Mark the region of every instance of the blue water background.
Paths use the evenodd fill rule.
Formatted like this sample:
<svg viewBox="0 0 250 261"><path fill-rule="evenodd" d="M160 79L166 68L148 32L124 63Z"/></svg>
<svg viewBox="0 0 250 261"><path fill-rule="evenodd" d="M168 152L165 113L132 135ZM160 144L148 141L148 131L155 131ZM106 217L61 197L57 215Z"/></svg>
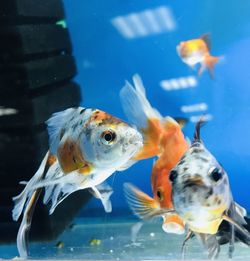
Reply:
<svg viewBox="0 0 250 261"><path fill-rule="evenodd" d="M119 117L126 119L119 100L119 92L124 83L125 79L130 80L134 73L139 73L143 79L150 102L164 115L187 117L200 114L200 112L184 113L180 110L180 106L206 102L208 106L206 113L212 114L213 118L202 130L202 137L209 150L217 157L229 174L232 190L236 201L250 210L250 176L249 172L250 154L250 23L249 15L250 1L246 0L237 1L233 0L213 0L165 1L159 0L149 1L93 0L89 1L79 0L64 0L66 15L66 20L72 40L74 54L78 69L78 74L75 80L81 85L83 98L81 106L99 108ZM211 53L222 57L221 62L215 67L215 80L211 80L207 71L198 79L198 87L166 92L160 86L160 80L189 76L197 74L180 60L176 52L176 46L180 41L196 38L207 32L211 34L212 42L212 49ZM130 39L124 38L110 22L114 17L127 15L133 12L137 13L147 9L154 9L160 6L170 7L178 28L174 32L168 32ZM109 179L109 183L113 185L114 191L112 201L114 209L126 209L127 205L124 198L122 186L123 182L132 182L151 195L150 177L153 161L147 160L138 163L127 171L117 173ZM192 139L194 124L189 122L184 129L184 134ZM99 201L93 198L87 208L98 208L103 211Z"/></svg>

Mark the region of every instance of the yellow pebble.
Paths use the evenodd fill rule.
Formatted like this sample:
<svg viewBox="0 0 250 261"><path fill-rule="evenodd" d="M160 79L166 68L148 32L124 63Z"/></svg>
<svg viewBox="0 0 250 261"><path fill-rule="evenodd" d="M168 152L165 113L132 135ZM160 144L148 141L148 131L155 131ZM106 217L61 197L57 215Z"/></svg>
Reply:
<svg viewBox="0 0 250 261"><path fill-rule="evenodd" d="M101 244L101 240L97 239L91 239L89 242L90 245L93 246L99 246Z"/></svg>

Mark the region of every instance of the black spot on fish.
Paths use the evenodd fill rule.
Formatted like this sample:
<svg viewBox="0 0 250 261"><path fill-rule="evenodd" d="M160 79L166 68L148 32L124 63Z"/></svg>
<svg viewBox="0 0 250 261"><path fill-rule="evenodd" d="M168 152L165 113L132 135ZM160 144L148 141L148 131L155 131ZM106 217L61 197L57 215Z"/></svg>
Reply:
<svg viewBox="0 0 250 261"><path fill-rule="evenodd" d="M221 199L219 199L217 203L220 205L221 203Z"/></svg>
<svg viewBox="0 0 250 261"><path fill-rule="evenodd" d="M72 128L71 126L73 133L75 131L78 126L78 123L76 123L72 125Z"/></svg>
<svg viewBox="0 0 250 261"><path fill-rule="evenodd" d="M73 154L73 160L75 164L76 162L76 160L74 155Z"/></svg>
<svg viewBox="0 0 250 261"><path fill-rule="evenodd" d="M92 131L92 129L87 127L85 131L85 134L88 139L91 135Z"/></svg>
<svg viewBox="0 0 250 261"><path fill-rule="evenodd" d="M205 198L208 199L213 193L213 188L210 188L210 189L207 193Z"/></svg>
<svg viewBox="0 0 250 261"><path fill-rule="evenodd" d="M195 148L194 148L191 153L191 154L202 153L203 151L203 149Z"/></svg>
<svg viewBox="0 0 250 261"><path fill-rule="evenodd" d="M188 167L184 167L183 170L185 173L188 169Z"/></svg>
<svg viewBox="0 0 250 261"><path fill-rule="evenodd" d="M185 163L185 160L182 159L178 164L179 165L181 165Z"/></svg>
<svg viewBox="0 0 250 261"><path fill-rule="evenodd" d="M214 201L215 204L217 204L219 199L218 196L215 196Z"/></svg>
<svg viewBox="0 0 250 261"><path fill-rule="evenodd" d="M206 207L210 207L210 203L207 202L205 205Z"/></svg>
<svg viewBox="0 0 250 261"><path fill-rule="evenodd" d="M209 160L203 157L200 157L200 160L204 162L209 162Z"/></svg>
<svg viewBox="0 0 250 261"><path fill-rule="evenodd" d="M86 108L85 108L81 110L80 113L81 114L83 114L85 112Z"/></svg>
<svg viewBox="0 0 250 261"><path fill-rule="evenodd" d="M196 143L193 143L191 147L193 148L194 147L200 147L200 143L198 142L194 142Z"/></svg>
<svg viewBox="0 0 250 261"><path fill-rule="evenodd" d="M65 129L62 129L60 133L59 140L60 138L60 142L65 133Z"/></svg>
<svg viewBox="0 0 250 261"><path fill-rule="evenodd" d="M196 193L198 189L196 186L193 186L192 189L194 193Z"/></svg>

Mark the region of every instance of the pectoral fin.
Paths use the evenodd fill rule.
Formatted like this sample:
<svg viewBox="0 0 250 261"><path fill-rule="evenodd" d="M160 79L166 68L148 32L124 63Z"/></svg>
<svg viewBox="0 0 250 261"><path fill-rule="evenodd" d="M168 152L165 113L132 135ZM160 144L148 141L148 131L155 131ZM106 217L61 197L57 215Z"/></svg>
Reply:
<svg viewBox="0 0 250 261"><path fill-rule="evenodd" d="M239 224L230 217L226 215L223 215L223 219L226 221L227 221L232 225L234 225L237 230L250 242L250 234L243 226Z"/></svg>
<svg viewBox="0 0 250 261"><path fill-rule="evenodd" d="M89 190L96 198L100 199L103 205L105 212L108 213L112 212L112 205L110 200L110 196L113 194L113 190L111 186L110 186L105 182L95 187L90 188Z"/></svg>
<svg viewBox="0 0 250 261"><path fill-rule="evenodd" d="M140 190L136 187L129 183L125 183L124 186L124 191L129 205L134 214L140 218L141 219L146 220L169 213L175 213L175 211L171 209L161 209L157 201L152 198Z"/></svg>
<svg viewBox="0 0 250 261"><path fill-rule="evenodd" d="M124 190L126 198L130 207L134 214L140 218L141 219L148 219L148 217L154 216L154 212L155 214L160 208L159 204L152 198L131 184L129 183L125 183L124 186Z"/></svg>

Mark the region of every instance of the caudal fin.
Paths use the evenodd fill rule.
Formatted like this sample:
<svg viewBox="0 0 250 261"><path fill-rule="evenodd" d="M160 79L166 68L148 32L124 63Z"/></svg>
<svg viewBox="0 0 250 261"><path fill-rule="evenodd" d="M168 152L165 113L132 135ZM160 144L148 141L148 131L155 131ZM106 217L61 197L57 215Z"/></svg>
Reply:
<svg viewBox="0 0 250 261"><path fill-rule="evenodd" d="M134 159L137 160L148 158L158 155L160 153L159 142L160 136L162 131L161 126L162 117L160 113L156 109L152 107L147 98L145 90L140 76L136 74L133 76L133 80L134 86L127 82L120 92L120 98L123 109L129 121L133 124L143 133L144 139L144 145Z"/></svg>
<svg viewBox="0 0 250 261"><path fill-rule="evenodd" d="M24 210L22 221L19 228L17 236L17 247L20 257L26 259L28 256L28 235L32 219L34 210L41 191L41 189L37 189L37 190L33 192L31 196L28 200Z"/></svg>
<svg viewBox="0 0 250 261"><path fill-rule="evenodd" d="M208 70L211 78L214 79L214 65L219 61L219 57L218 57L207 55L204 60L204 65L201 66L198 73L200 75L202 74L205 68L205 66Z"/></svg>
<svg viewBox="0 0 250 261"><path fill-rule="evenodd" d="M24 207L26 203L31 197L33 193L33 191L31 188L41 179L44 172L49 155L49 153L48 151L34 176L31 178L29 182L27 182L25 187L23 191L17 196L13 198L14 203L14 207L12 211L12 216L13 220L17 221L24 209Z"/></svg>

